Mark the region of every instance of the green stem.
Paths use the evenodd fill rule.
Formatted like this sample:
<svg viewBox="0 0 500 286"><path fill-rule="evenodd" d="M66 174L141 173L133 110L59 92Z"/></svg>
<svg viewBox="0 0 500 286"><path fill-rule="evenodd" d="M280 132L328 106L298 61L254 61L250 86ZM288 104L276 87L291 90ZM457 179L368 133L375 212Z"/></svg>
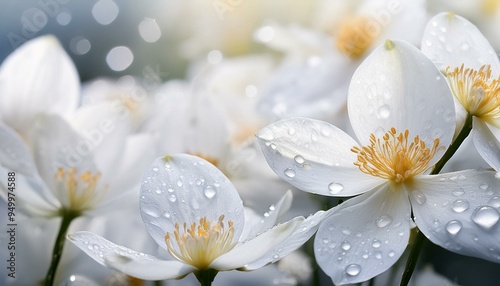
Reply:
<svg viewBox="0 0 500 286"><path fill-rule="evenodd" d="M433 169L430 174L434 175L439 173L445 165L452 157L456 152L463 142L468 136L472 130L473 116L468 114L463 127L458 135L449 147L443 156L435 165ZM417 229L417 233L414 239L412 248L410 252L400 284L402 286L407 286L413 273L421 250L426 239L422 232Z"/></svg>
<svg viewBox="0 0 500 286"><path fill-rule="evenodd" d="M50 286L54 285L54 282L58 265L62 256L63 251L67 232L70 225L73 220L80 215L80 213L62 209L61 214L62 220L58 234L53 248L52 259L50 266L45 279L44 286Z"/></svg>
<svg viewBox="0 0 500 286"><path fill-rule="evenodd" d="M200 283L201 286L211 286L212 283L215 277L218 273L218 270L212 269L207 269L205 270L199 270L195 272L194 273L194 274Z"/></svg>

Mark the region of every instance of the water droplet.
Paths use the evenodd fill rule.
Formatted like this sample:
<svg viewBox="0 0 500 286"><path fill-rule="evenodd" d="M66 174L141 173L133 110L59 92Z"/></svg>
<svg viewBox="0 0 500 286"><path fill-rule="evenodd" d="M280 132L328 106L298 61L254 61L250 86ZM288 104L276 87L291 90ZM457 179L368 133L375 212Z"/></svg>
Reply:
<svg viewBox="0 0 500 286"><path fill-rule="evenodd" d="M329 184L328 187L330 194L334 195L337 194L344 189L344 186L342 184L333 182Z"/></svg>
<svg viewBox="0 0 500 286"><path fill-rule="evenodd" d="M211 199L212 198L216 195L216 189L211 186L207 186L204 190L204 194L207 198Z"/></svg>
<svg viewBox="0 0 500 286"><path fill-rule="evenodd" d="M375 239L374 239L372 243L372 247L377 248L379 248L381 246L381 242L379 240Z"/></svg>
<svg viewBox="0 0 500 286"><path fill-rule="evenodd" d="M153 209L145 208L143 208L143 212L148 215L153 217L157 217L159 216L157 211Z"/></svg>
<svg viewBox="0 0 500 286"><path fill-rule="evenodd" d="M288 129L288 134L290 135L294 135L296 131L293 127L292 127Z"/></svg>
<svg viewBox="0 0 500 286"><path fill-rule="evenodd" d="M171 188L170 187L167 191L170 193L173 193L175 191Z"/></svg>
<svg viewBox="0 0 500 286"><path fill-rule="evenodd" d="M258 132L258 137L260 137L262 139L267 141L275 139L274 138L274 134L272 130L268 128L265 128Z"/></svg>
<svg viewBox="0 0 500 286"><path fill-rule="evenodd" d="M414 190L412 193L414 198L415 198L416 202L421 205L425 203L426 201L426 197L422 192L418 190Z"/></svg>
<svg viewBox="0 0 500 286"><path fill-rule="evenodd" d="M464 194L464 190L461 188L457 189L456 189L452 191L452 194L458 197L458 196L462 196Z"/></svg>
<svg viewBox="0 0 500 286"><path fill-rule="evenodd" d="M460 230L461 230L462 226L461 222L456 220L451 220L453 221L448 222L445 227L446 231L450 234L454 236L455 235L457 235Z"/></svg>
<svg viewBox="0 0 500 286"><path fill-rule="evenodd" d="M498 211L494 208L490 206L482 206L475 209L471 217L472 220L478 225L486 229L490 229L495 225L496 225L500 218L500 215Z"/></svg>
<svg viewBox="0 0 500 286"><path fill-rule="evenodd" d="M160 188L156 188L155 191L157 194L161 194L162 192Z"/></svg>
<svg viewBox="0 0 500 286"><path fill-rule="evenodd" d="M169 201L174 202L176 202L177 198L174 194L172 194L168 197Z"/></svg>
<svg viewBox="0 0 500 286"><path fill-rule="evenodd" d="M351 233L352 232L348 229L343 229L342 232L344 235L350 235Z"/></svg>
<svg viewBox="0 0 500 286"><path fill-rule="evenodd" d="M177 185L178 187L182 187L183 186L183 182L179 179L178 181L177 179Z"/></svg>
<svg viewBox="0 0 500 286"><path fill-rule="evenodd" d="M494 198L493 196L493 198L489 200L488 204L493 207L496 208L500 208L500 197L495 196Z"/></svg>
<svg viewBox="0 0 500 286"><path fill-rule="evenodd" d="M273 255L273 259L276 259L274 260L279 259L279 255L278 254L274 254L276 255Z"/></svg>
<svg viewBox="0 0 500 286"><path fill-rule="evenodd" d="M482 184L478 187L482 190L487 190L489 186L488 184Z"/></svg>
<svg viewBox="0 0 500 286"><path fill-rule="evenodd" d="M361 266L357 264L350 264L345 268L345 272L350 276L357 276L361 271Z"/></svg>
<svg viewBox="0 0 500 286"><path fill-rule="evenodd" d="M382 259L382 253L380 251L376 251L374 254L375 258L378 259Z"/></svg>
<svg viewBox="0 0 500 286"><path fill-rule="evenodd" d="M467 51L470 47L468 43L462 43L461 48L463 51Z"/></svg>
<svg viewBox="0 0 500 286"><path fill-rule="evenodd" d="M284 170L284 174L288 177L291 178L295 177L296 174L294 170L290 168L288 168Z"/></svg>
<svg viewBox="0 0 500 286"><path fill-rule="evenodd" d="M458 199L452 203L451 206L452 210L458 213L459 213L463 212L469 208L469 202L466 200L460 199Z"/></svg>
<svg viewBox="0 0 500 286"><path fill-rule="evenodd" d="M170 218L170 216L171 216L169 212L164 212L163 215L165 218Z"/></svg>
<svg viewBox="0 0 500 286"><path fill-rule="evenodd" d="M387 215L384 215L377 219L376 223L378 227L382 228L387 226L388 225L392 222L392 217L391 217Z"/></svg>
<svg viewBox="0 0 500 286"><path fill-rule="evenodd" d="M295 162L299 164L303 164L305 161L303 157L299 155L298 155L294 157Z"/></svg>
<svg viewBox="0 0 500 286"><path fill-rule="evenodd" d="M381 106L378 110L378 113L381 118L388 118L390 115L390 106L386 105Z"/></svg>
<svg viewBox="0 0 500 286"><path fill-rule="evenodd" d="M323 237L322 241L324 244L328 244L329 243L329 239L327 237Z"/></svg>
<svg viewBox="0 0 500 286"><path fill-rule="evenodd" d="M390 257L394 257L395 256L395 252L391 250L390 252L389 250L388 256Z"/></svg>
<svg viewBox="0 0 500 286"><path fill-rule="evenodd" d="M351 244L349 242L345 241L341 243L341 248L346 251L350 249L351 248Z"/></svg>

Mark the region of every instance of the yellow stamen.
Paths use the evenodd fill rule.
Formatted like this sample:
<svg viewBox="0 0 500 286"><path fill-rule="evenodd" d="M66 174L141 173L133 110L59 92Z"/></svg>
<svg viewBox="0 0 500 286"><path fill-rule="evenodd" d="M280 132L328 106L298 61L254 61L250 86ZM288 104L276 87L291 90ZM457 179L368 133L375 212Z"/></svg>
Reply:
<svg viewBox="0 0 500 286"><path fill-rule="evenodd" d="M500 0L483 0L482 5L482 7L486 15L487 14L489 16L493 16L500 7Z"/></svg>
<svg viewBox="0 0 500 286"><path fill-rule="evenodd" d="M429 163L434 156L438 149L440 140L437 137L434 141L432 148L428 148L425 143L417 136L414 137L413 141L409 140L409 131L407 130L398 134L395 128L391 128L381 139L376 138L374 134L370 134L370 145L359 147L354 147L350 150L357 154L357 160L354 164L364 173L379 177L393 182L400 183L422 173L429 168Z"/></svg>
<svg viewBox="0 0 500 286"><path fill-rule="evenodd" d="M63 207L76 211L84 211L92 208L102 195L106 188L98 189L98 186L101 175L98 173L92 174L89 170L78 175L76 168L70 168L64 169L63 167L59 167L54 176L56 184L57 192L64 198L63 203Z"/></svg>
<svg viewBox="0 0 500 286"><path fill-rule="evenodd" d="M373 21L370 17L364 16L359 16L345 21L339 26L337 35L335 40L335 44L340 51L350 57L350 58L357 59L363 56L364 54L373 43L380 32L381 27L378 25L370 25ZM378 28L375 30L372 28Z"/></svg>
<svg viewBox="0 0 500 286"><path fill-rule="evenodd" d="M468 113L482 119L495 126L500 127L500 122L498 122L500 117L500 75L497 79L492 79L491 70L491 65L484 65L478 70L467 68L462 64L460 68L457 67L451 71L449 66L446 70L446 74L452 91L457 100L461 103Z"/></svg>
<svg viewBox="0 0 500 286"><path fill-rule="evenodd" d="M226 226L224 223L224 215L221 215L217 221L211 222L205 217L201 218L198 223L193 223L189 226L185 223L182 224L182 229L180 224L176 222L174 233L167 232L165 236L165 241L169 252L173 257L199 269L207 269L212 262L218 257L232 249L236 245L233 241L234 233L233 221L228 221Z"/></svg>

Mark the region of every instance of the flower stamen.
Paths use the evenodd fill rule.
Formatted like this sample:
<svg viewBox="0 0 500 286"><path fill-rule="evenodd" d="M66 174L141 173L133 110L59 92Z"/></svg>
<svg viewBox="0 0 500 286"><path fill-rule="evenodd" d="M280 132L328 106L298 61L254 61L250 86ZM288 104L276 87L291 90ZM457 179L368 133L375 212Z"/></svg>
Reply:
<svg viewBox="0 0 500 286"><path fill-rule="evenodd" d="M67 198L61 201L65 202L64 207L76 211L84 211L92 208L95 203L99 200L106 188L100 189L98 187L101 176L98 172L94 174L88 170L78 175L76 168L67 168L66 171L63 167L59 167L54 175L57 191L62 198Z"/></svg>
<svg viewBox="0 0 500 286"><path fill-rule="evenodd" d="M165 240L169 253L175 258L199 269L207 269L212 262L218 257L232 249L235 244L233 240L235 230L234 229L233 223L230 219L225 226L224 221L224 215L221 215L217 221L211 222L205 217L201 218L198 223L193 223L188 226L186 222L181 225L178 223L175 224L175 229L173 233L167 232L165 236ZM175 243L177 247L173 247Z"/></svg>
<svg viewBox="0 0 500 286"><path fill-rule="evenodd" d="M455 97L467 111L471 115L478 117L495 126L500 128L500 75L497 79L492 79L491 65L484 65L478 70L467 68L462 64L460 68L457 67L451 71L450 66L446 70L446 74L452 91Z"/></svg>
<svg viewBox="0 0 500 286"><path fill-rule="evenodd" d="M409 131L407 130L398 134L395 128L391 128L389 132L385 133L382 139L378 138L372 133L370 136L370 144L366 146L351 148L351 151L357 154L357 160L354 164L364 173L379 177L393 182L400 183L422 173L429 168L429 163L434 156L438 149L440 140L436 138L431 148L426 147L425 142L418 137L420 136L415 136L413 140L409 140Z"/></svg>
<svg viewBox="0 0 500 286"><path fill-rule="evenodd" d="M373 43L380 32L380 28L379 25L377 31L370 28L374 25L370 25L373 21L369 16L359 16L348 20L340 24L335 40L336 47L343 53L349 57L355 59L361 58Z"/></svg>

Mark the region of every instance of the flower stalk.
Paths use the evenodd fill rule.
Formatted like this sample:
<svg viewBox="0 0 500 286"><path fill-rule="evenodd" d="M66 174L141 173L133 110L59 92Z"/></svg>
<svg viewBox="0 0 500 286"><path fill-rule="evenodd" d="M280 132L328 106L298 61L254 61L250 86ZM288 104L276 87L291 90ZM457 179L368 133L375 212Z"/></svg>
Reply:
<svg viewBox="0 0 500 286"><path fill-rule="evenodd" d="M56 275L57 268L63 253L64 245L66 238L67 232L72 221L80 215L80 213L71 210L67 210L63 209L60 213L62 219L59 231L53 248L52 259L51 263L44 282L44 286L50 286L54 285L54 282Z"/></svg>

